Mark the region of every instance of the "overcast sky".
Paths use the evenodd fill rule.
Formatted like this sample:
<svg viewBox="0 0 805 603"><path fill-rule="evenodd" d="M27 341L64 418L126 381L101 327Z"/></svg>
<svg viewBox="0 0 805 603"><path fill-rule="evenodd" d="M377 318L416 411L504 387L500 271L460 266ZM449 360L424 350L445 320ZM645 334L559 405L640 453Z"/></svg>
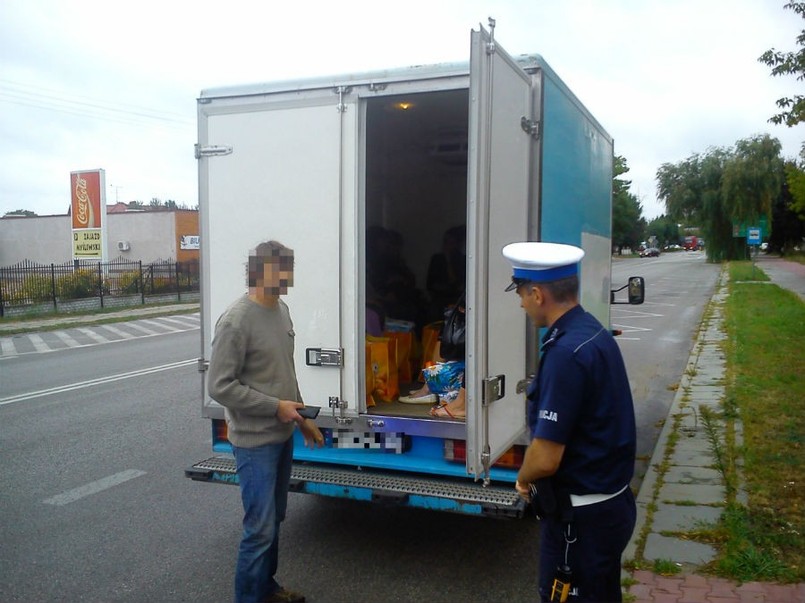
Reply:
<svg viewBox="0 0 805 603"><path fill-rule="evenodd" d="M804 125L790 128L768 124L776 99L802 92L802 84L792 76L773 78L757 58L769 48L792 52L804 21L784 6L786 0L502 0L304 1L114 1L2 0L0 4L0 215L22 208L44 215L65 213L69 206L69 172L100 167L106 170L107 202L158 199L197 205L195 99L203 88L469 59L470 30L496 18L495 40L511 54L540 53L615 139L615 152L627 159L632 188L649 220L665 212L656 200L656 170L664 162L674 163L714 146L730 147L738 140L767 132L781 141L785 157L795 158L805 137Z"/></svg>

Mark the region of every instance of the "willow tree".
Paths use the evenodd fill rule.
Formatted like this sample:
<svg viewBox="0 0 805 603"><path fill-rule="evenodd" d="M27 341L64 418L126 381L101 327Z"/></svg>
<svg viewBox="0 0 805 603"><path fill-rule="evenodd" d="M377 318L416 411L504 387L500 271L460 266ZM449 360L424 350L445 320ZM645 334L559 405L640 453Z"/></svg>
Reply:
<svg viewBox="0 0 805 603"><path fill-rule="evenodd" d="M742 248L733 237L732 215L727 198L724 193L724 179L727 166L731 160L731 153L728 149L720 148L711 148L704 156L700 158L698 175L699 179L698 187L701 192L701 211L699 215L701 223L701 229L705 237L706 243L705 248L707 256L710 261L721 261L742 257Z"/></svg>
<svg viewBox="0 0 805 603"><path fill-rule="evenodd" d="M724 199L728 206L732 219L747 224L756 224L762 216L771 217L772 202L779 196L784 176L783 161L781 155L782 146L778 140L766 134L761 136L739 140L732 155L724 167L723 180L722 184Z"/></svg>
<svg viewBox="0 0 805 603"><path fill-rule="evenodd" d="M760 215L771 215L772 201L779 197L782 186L783 170L779 142L767 135L738 141L733 149L711 148L704 154L696 154L676 164L663 164L657 173L658 197L665 202L669 215L689 225L699 226L705 237L708 260L718 261L742 258L746 253L745 239L732 237L734 223L749 224L756 221Z"/></svg>
<svg viewBox="0 0 805 603"><path fill-rule="evenodd" d="M700 157L697 153L687 159L675 164L665 163L661 165L656 174L657 184L657 195L660 200L664 201L668 215L674 219L687 225L696 222L701 209L701 195L699 174L700 168Z"/></svg>

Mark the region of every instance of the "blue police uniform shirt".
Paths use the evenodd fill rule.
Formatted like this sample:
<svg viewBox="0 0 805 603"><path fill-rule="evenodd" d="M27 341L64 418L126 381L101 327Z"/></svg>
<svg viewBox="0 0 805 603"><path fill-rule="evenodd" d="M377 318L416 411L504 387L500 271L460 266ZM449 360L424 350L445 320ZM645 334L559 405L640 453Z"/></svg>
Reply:
<svg viewBox="0 0 805 603"><path fill-rule="evenodd" d="M554 479L573 494L613 494L629 483L633 475L636 450L636 431L632 396L622 356L613 336L599 321L580 306L575 306L552 324L543 337L539 370L528 391L528 422L532 437L544 439L566 445L563 457Z"/></svg>

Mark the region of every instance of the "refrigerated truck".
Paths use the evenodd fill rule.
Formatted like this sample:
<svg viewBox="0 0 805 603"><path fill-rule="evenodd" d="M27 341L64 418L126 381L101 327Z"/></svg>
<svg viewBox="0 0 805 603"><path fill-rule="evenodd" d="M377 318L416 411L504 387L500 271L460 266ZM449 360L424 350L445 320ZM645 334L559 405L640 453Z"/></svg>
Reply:
<svg viewBox="0 0 805 603"><path fill-rule="evenodd" d="M504 292L512 273L500 250L508 243L528 240L568 243L585 249L580 275L582 304L605 325L610 324L611 198L614 141L539 55L510 57L494 39L494 24L472 31L469 63L420 66L330 77L202 90L198 102L198 160L201 239L201 412L211 422L213 457L192 465L185 475L198 481L237 484L222 406L210 398L204 386L216 319L245 288L245 260L250 247L272 238L295 250L294 284L286 298L294 323L298 382L306 405L323 407L316 421L325 435L326 447L309 451L296 432L291 491L479 515L520 517L525 505L512 488L527 440L524 387L537 368L539 333L528 322L516 295ZM367 405L365 349L367 278L366 229L381 225L402 235L404 259L422 284L430 256L439 250L443 232L457 224L466 227L466 420L432 418L427 406L389 402Z"/></svg>

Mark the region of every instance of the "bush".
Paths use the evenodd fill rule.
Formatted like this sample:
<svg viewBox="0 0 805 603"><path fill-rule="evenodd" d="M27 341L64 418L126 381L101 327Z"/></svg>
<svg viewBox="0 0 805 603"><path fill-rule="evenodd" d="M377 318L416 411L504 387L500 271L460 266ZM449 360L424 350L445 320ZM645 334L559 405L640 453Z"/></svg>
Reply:
<svg viewBox="0 0 805 603"><path fill-rule="evenodd" d="M117 292L121 294L133 294L140 293L141 289L139 271L129 271L120 274L116 279L117 285Z"/></svg>
<svg viewBox="0 0 805 603"><path fill-rule="evenodd" d="M78 269L71 274L65 275L59 278L56 285L57 295L60 299L77 299L90 297L94 297L98 295L98 277L94 270L86 269ZM108 294L108 286L105 287Z"/></svg>
<svg viewBox="0 0 805 603"><path fill-rule="evenodd" d="M26 276L17 290L10 293L7 300L14 302L39 302L52 301L53 297L52 284L50 275L43 273L36 273Z"/></svg>
<svg viewBox="0 0 805 603"><path fill-rule="evenodd" d="M172 292L176 290L176 286L174 280L168 277L160 276L154 276L151 281L151 287L149 293L161 293Z"/></svg>

